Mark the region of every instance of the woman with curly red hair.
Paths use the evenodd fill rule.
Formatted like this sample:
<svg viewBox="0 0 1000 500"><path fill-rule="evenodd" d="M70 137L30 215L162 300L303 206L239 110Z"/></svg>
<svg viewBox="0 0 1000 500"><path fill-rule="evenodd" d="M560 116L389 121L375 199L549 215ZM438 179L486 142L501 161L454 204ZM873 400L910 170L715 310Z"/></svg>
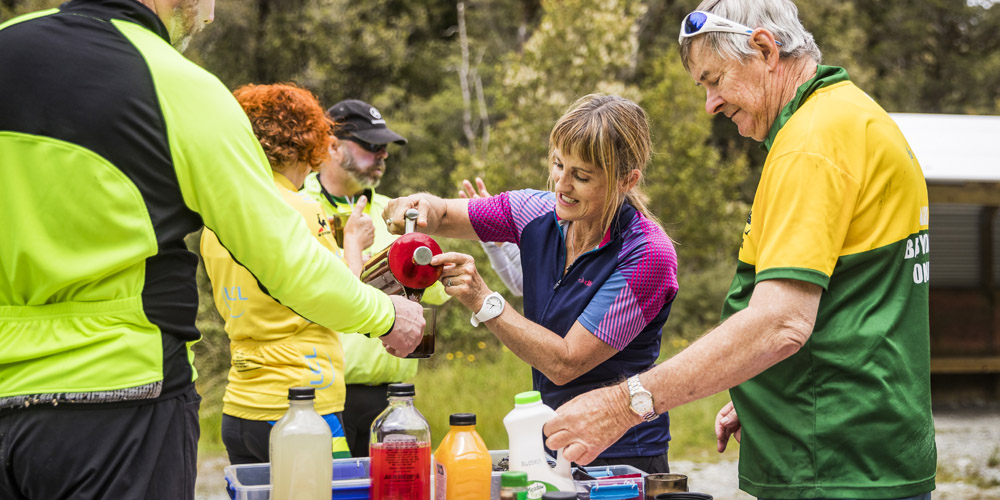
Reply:
<svg viewBox="0 0 1000 500"><path fill-rule="evenodd" d="M223 402L222 438L232 464L267 462L269 436L272 425L288 410L287 394L289 386L315 387L315 408L331 427L334 457L350 456L344 435L341 414L345 397L343 352L339 333L310 322L276 301L260 288L255 277L233 259L214 234L207 227L202 234L201 249L207 273L212 283L216 307L225 322L225 330L229 336L232 363ZM332 235L324 212L319 203L298 193L306 176L337 152L330 130L333 125L312 93L293 84L243 85L233 93L242 106L271 166L276 187L286 202L302 214L306 225L319 241L331 251L344 257ZM361 250L369 245L355 236L356 222L349 220L345 232L345 246L356 252L359 262Z"/></svg>

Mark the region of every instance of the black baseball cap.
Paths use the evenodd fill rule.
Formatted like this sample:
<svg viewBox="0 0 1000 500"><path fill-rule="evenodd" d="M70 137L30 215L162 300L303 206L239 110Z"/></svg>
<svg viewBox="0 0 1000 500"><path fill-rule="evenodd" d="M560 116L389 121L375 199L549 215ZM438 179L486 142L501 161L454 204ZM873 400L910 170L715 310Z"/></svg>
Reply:
<svg viewBox="0 0 1000 500"><path fill-rule="evenodd" d="M407 144L407 139L388 128L384 119L379 110L369 104L359 100L351 99L338 102L327 110L327 115L338 124L335 130L335 134L339 139L348 136L353 136L365 142L378 145L392 143L403 145Z"/></svg>

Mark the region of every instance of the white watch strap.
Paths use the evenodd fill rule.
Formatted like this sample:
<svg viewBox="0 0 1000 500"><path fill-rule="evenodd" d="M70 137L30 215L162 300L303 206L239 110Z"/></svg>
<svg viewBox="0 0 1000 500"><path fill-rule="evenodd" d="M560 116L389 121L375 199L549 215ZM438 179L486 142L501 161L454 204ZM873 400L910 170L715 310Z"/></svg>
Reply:
<svg viewBox="0 0 1000 500"><path fill-rule="evenodd" d="M470 321L473 327L478 327L481 323L499 316L502 312L505 305L505 301L502 295L498 292L491 292L484 300L480 310L471 316ZM491 313L487 308L487 304L493 296L500 301L501 305L500 309L498 311Z"/></svg>

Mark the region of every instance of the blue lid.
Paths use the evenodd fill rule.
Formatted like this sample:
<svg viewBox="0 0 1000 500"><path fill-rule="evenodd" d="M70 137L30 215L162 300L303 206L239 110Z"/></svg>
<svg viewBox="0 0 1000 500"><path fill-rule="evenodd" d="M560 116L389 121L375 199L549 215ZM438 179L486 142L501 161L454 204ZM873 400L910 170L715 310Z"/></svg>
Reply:
<svg viewBox="0 0 1000 500"><path fill-rule="evenodd" d="M639 488L637 483L631 483L629 484L599 485L593 487L590 491L590 500L620 500L633 499L640 496Z"/></svg>
<svg viewBox="0 0 1000 500"><path fill-rule="evenodd" d="M370 487L367 483L363 485L343 486L334 486L332 490L332 500L368 500Z"/></svg>

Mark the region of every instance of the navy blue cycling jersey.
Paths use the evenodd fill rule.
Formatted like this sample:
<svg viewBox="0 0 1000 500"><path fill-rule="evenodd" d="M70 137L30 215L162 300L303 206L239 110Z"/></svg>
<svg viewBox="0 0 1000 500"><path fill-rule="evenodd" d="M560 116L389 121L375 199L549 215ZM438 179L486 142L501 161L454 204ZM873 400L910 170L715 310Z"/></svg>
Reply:
<svg viewBox="0 0 1000 500"><path fill-rule="evenodd" d="M598 247L581 255L564 274L566 254L563 228L555 212L555 195L551 192L524 190L502 193L493 197L470 200L469 213L473 228L481 240L513 242L520 247L524 281L524 312L526 318L564 337L577 320L592 334L620 352L562 387L557 385L536 369L532 370L534 388L541 392L544 403L555 408L582 393L617 382L652 367L660 351L661 331L678 288L676 277L676 254L670 240L661 228L625 202ZM636 425L599 457L607 458L657 455L664 452L669 440L669 417L663 414L660 419Z"/></svg>

